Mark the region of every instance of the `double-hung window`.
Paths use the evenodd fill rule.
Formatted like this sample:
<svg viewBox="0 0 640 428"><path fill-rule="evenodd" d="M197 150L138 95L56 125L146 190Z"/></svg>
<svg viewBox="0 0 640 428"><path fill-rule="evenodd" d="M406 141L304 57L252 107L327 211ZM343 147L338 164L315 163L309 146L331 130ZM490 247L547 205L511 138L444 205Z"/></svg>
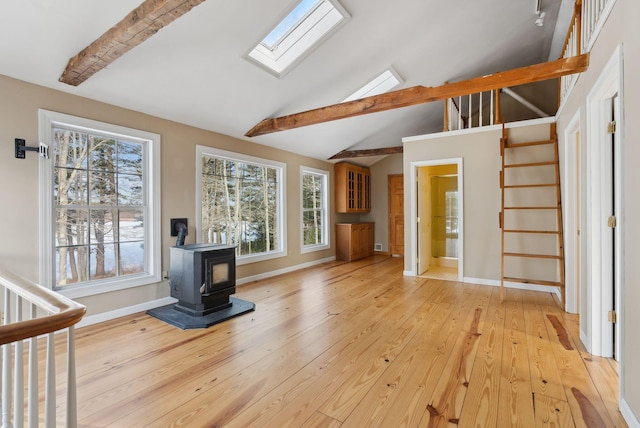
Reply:
<svg viewBox="0 0 640 428"><path fill-rule="evenodd" d="M48 111L39 110L41 140L50 147L50 158L42 160L40 164L42 226L41 231L41 281L57 290L67 290L70 297L78 297L160 281L160 192L159 163L160 139L159 135Z"/></svg>
<svg viewBox="0 0 640 428"><path fill-rule="evenodd" d="M329 248L329 241L328 226L329 222L328 213L328 172L311 168L301 167L301 175L302 241L302 253Z"/></svg>
<svg viewBox="0 0 640 428"><path fill-rule="evenodd" d="M284 188L285 164L279 162L197 145L196 185L198 198L197 217L198 242L236 245L236 264L243 264L286 255L286 244L284 198Z"/></svg>

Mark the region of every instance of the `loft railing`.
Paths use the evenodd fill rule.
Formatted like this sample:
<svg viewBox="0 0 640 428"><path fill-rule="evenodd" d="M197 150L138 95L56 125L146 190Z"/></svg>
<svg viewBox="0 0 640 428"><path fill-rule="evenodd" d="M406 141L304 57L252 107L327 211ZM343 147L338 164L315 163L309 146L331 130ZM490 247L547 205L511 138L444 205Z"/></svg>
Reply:
<svg viewBox="0 0 640 428"><path fill-rule="evenodd" d="M576 0L573 16L568 31L560 58L567 58L589 52L613 5L616 0ZM561 77L560 81L559 98L560 104L565 100L579 75L575 74Z"/></svg>
<svg viewBox="0 0 640 428"><path fill-rule="evenodd" d="M0 268L0 301L2 301L2 322L0 326L1 364L0 417L0 427L24 427L26 417L27 427L38 427L42 418L45 427L55 427L57 420L65 420L64 426L73 428L77 426L74 327L82 318L86 311L85 307L59 294ZM67 330L66 399L66 410L64 415L56 415L56 375L55 352L55 332ZM38 337L46 334L46 346L43 401L44 408L40 409ZM25 406L25 390L27 395L27 402ZM27 370L27 378L25 379L25 366ZM25 362L25 353L29 358Z"/></svg>
<svg viewBox="0 0 640 428"><path fill-rule="evenodd" d="M500 93L504 89L446 99L444 105L444 132L496 124L501 122L500 113ZM560 59L572 58L589 52L616 0L575 0L574 11L561 54ZM558 105L562 105L578 78L578 74L570 74L559 78Z"/></svg>
<svg viewBox="0 0 640 428"><path fill-rule="evenodd" d="M443 132L492 125L499 122L499 100L498 91L488 91L454 98L449 98L445 100L444 120Z"/></svg>

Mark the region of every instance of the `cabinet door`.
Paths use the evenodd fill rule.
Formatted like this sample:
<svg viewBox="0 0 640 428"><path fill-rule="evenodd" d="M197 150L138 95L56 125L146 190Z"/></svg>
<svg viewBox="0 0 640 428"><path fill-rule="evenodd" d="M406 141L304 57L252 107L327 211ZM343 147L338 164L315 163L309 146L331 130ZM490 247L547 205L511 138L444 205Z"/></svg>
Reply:
<svg viewBox="0 0 640 428"><path fill-rule="evenodd" d="M352 240L352 259L356 260L360 258L365 257L366 251L365 252L366 247L364 242L365 240L365 230L362 224L353 224L351 236Z"/></svg>
<svg viewBox="0 0 640 428"><path fill-rule="evenodd" d="M365 257L373 255L374 251L373 252L374 246L374 224L363 224L363 234L362 241L364 258Z"/></svg>
<svg viewBox="0 0 640 428"><path fill-rule="evenodd" d="M356 191L357 183L357 179L355 171L351 169L347 169L347 211L351 212L357 208L357 189Z"/></svg>
<svg viewBox="0 0 640 428"><path fill-rule="evenodd" d="M364 179L364 188L362 198L363 210L368 213L371 209L371 202L370 193L371 193L370 174L367 172L363 175Z"/></svg>

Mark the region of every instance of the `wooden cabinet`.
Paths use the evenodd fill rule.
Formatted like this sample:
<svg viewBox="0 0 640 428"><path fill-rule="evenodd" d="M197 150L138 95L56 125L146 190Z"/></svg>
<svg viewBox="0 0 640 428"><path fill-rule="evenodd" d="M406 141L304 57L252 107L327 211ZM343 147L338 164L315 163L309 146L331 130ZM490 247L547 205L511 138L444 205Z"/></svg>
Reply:
<svg viewBox="0 0 640 428"><path fill-rule="evenodd" d="M374 255L374 222L365 222L363 223L340 223L336 224L336 257L338 260L351 261Z"/></svg>
<svg viewBox="0 0 640 428"><path fill-rule="evenodd" d="M370 172L368 168L342 162L334 165L335 181L335 207L337 213L358 213L369 212L371 208L370 195L371 187L370 176Z"/></svg>

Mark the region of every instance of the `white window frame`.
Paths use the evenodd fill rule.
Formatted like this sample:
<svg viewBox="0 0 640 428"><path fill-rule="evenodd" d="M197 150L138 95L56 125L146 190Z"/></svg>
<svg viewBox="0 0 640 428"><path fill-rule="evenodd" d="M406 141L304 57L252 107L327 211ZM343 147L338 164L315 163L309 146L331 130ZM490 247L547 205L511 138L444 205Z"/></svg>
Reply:
<svg viewBox="0 0 640 428"><path fill-rule="evenodd" d="M54 258L55 246L54 234L53 155L49 159L41 158L39 163L40 205L39 211L41 222L39 234L40 246L40 283L49 288L53 289L70 298L77 298L157 283L161 281L161 234L160 227L161 209L160 134L144 131L51 111L38 109L40 141L52 146L52 126L70 127L103 135L111 135L118 138L127 138L143 143L145 148L143 171L143 179L146 184L146 192L144 196L146 204L145 227L145 273L82 282L59 287L55 286Z"/></svg>
<svg viewBox="0 0 640 428"><path fill-rule="evenodd" d="M283 77L285 74L350 19L350 15L337 0L324 0L287 33L272 50L261 43L265 38L277 25L273 26L265 36L261 38L245 56L245 58L279 78ZM299 4L297 3L281 17L286 17Z"/></svg>
<svg viewBox="0 0 640 428"><path fill-rule="evenodd" d="M300 170L300 245L302 254L317 251L325 250L330 248L330 236L329 232L330 226L330 221L329 216L330 210L328 192L329 194L329 171L303 166L301 166ZM304 243L304 233L302 229L303 225L303 174L310 174L322 176L323 181L323 213L325 224L323 232L322 244L306 245Z"/></svg>
<svg viewBox="0 0 640 428"><path fill-rule="evenodd" d="M280 248L271 251L267 253L263 253L243 255L236 257L236 265L243 265L287 256L286 213L286 164L281 162L275 161L201 145L196 145L196 164L195 173L196 191L196 241L202 244L202 203L201 190L202 160L203 156L212 156L234 161L245 162L277 169L278 179L278 188L277 203L279 215L276 222L278 230Z"/></svg>

